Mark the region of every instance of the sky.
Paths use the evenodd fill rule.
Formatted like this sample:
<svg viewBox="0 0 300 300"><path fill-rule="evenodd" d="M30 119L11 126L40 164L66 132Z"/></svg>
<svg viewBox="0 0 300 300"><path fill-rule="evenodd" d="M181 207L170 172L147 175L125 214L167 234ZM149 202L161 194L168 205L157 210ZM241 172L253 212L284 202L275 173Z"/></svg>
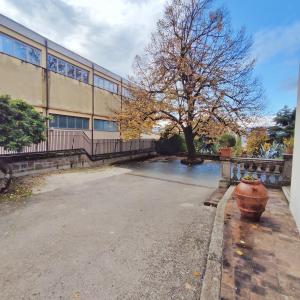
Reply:
<svg viewBox="0 0 300 300"><path fill-rule="evenodd" d="M114 72L125 77L130 73L133 60L136 54L141 54L149 41L151 33L155 28L157 20L161 17L166 0L9 0L0 0L0 12L46 37ZM252 55L257 59L255 75L261 79L266 93L266 117L264 122L268 122L277 111L285 105L293 108L296 104L297 82L300 58L300 0L216 0L216 6L225 6L230 14L233 28L237 30L244 25L248 34L252 37L253 43Z"/></svg>

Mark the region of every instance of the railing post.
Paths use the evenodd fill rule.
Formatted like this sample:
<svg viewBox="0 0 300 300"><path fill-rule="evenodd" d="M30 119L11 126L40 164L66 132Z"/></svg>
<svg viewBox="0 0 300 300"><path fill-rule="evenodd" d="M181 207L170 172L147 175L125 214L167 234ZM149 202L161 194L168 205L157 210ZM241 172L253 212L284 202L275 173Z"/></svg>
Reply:
<svg viewBox="0 0 300 300"><path fill-rule="evenodd" d="M221 160L221 178L219 181L219 188L226 188L230 185L231 179L231 164L230 159L227 159L225 158Z"/></svg>
<svg viewBox="0 0 300 300"><path fill-rule="evenodd" d="M282 184L285 185L290 185L291 183L292 167L293 159L293 155L291 154L284 154L284 162L282 174Z"/></svg>
<svg viewBox="0 0 300 300"><path fill-rule="evenodd" d="M120 153L124 152L123 151L123 141L124 140L120 139Z"/></svg>

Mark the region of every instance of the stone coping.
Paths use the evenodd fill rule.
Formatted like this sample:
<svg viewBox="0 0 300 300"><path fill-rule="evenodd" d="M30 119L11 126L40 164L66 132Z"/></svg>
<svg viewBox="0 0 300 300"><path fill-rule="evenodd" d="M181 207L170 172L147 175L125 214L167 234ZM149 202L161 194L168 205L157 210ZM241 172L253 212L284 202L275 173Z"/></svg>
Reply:
<svg viewBox="0 0 300 300"><path fill-rule="evenodd" d="M223 240L224 218L225 210L227 202L230 199L234 189L234 186L230 186L225 193L219 203L217 207L211 238L209 248L205 273L202 284L202 288L201 293L200 300L219 300L220 298L221 281L222 275L222 262Z"/></svg>

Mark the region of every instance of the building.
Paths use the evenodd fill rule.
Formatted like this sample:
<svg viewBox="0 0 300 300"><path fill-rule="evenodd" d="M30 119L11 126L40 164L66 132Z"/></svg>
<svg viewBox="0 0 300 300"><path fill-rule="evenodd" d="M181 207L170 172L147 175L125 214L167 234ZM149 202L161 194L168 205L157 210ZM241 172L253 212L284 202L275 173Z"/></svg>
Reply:
<svg viewBox="0 0 300 300"><path fill-rule="evenodd" d="M91 137L92 130L94 139L117 139L121 137L118 126L114 119L114 112L121 110L122 99L129 96L128 81L83 57L77 54L0 14L0 95L7 94L14 98L19 98L28 102L43 114L52 116L49 126L50 128L71 129L77 129L84 130Z"/></svg>
<svg viewBox="0 0 300 300"><path fill-rule="evenodd" d="M295 136L293 160L292 176L291 189L290 208L292 212L296 222L299 230L300 230L300 184L299 186L300 180L300 69L299 69L298 92L298 96L296 114Z"/></svg>

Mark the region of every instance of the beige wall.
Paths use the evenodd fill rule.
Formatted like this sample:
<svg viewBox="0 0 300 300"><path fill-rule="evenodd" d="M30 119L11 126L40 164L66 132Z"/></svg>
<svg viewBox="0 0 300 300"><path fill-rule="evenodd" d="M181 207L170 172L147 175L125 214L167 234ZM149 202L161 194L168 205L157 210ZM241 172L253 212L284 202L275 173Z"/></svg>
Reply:
<svg viewBox="0 0 300 300"><path fill-rule="evenodd" d="M290 208L297 224L299 231L300 229L300 67L299 69L298 92L298 96L296 116L295 140L294 148L293 163L292 176L291 195Z"/></svg>
<svg viewBox="0 0 300 300"><path fill-rule="evenodd" d="M49 72L49 108L54 109L65 110L69 112L87 113L90 114L92 113L92 87L89 85L81 82L53 72Z"/></svg>
<svg viewBox="0 0 300 300"><path fill-rule="evenodd" d="M121 109L121 100L120 96L116 95L104 90L98 89L100 88L95 88L95 97L94 101L95 115L102 116L113 116L115 111L117 111Z"/></svg>
<svg viewBox="0 0 300 300"><path fill-rule="evenodd" d="M44 107L46 103L46 91L44 83L44 70L41 68L12 57L5 55L0 55L0 94L7 94L14 98L19 98L25 100L32 105L39 107Z"/></svg>

